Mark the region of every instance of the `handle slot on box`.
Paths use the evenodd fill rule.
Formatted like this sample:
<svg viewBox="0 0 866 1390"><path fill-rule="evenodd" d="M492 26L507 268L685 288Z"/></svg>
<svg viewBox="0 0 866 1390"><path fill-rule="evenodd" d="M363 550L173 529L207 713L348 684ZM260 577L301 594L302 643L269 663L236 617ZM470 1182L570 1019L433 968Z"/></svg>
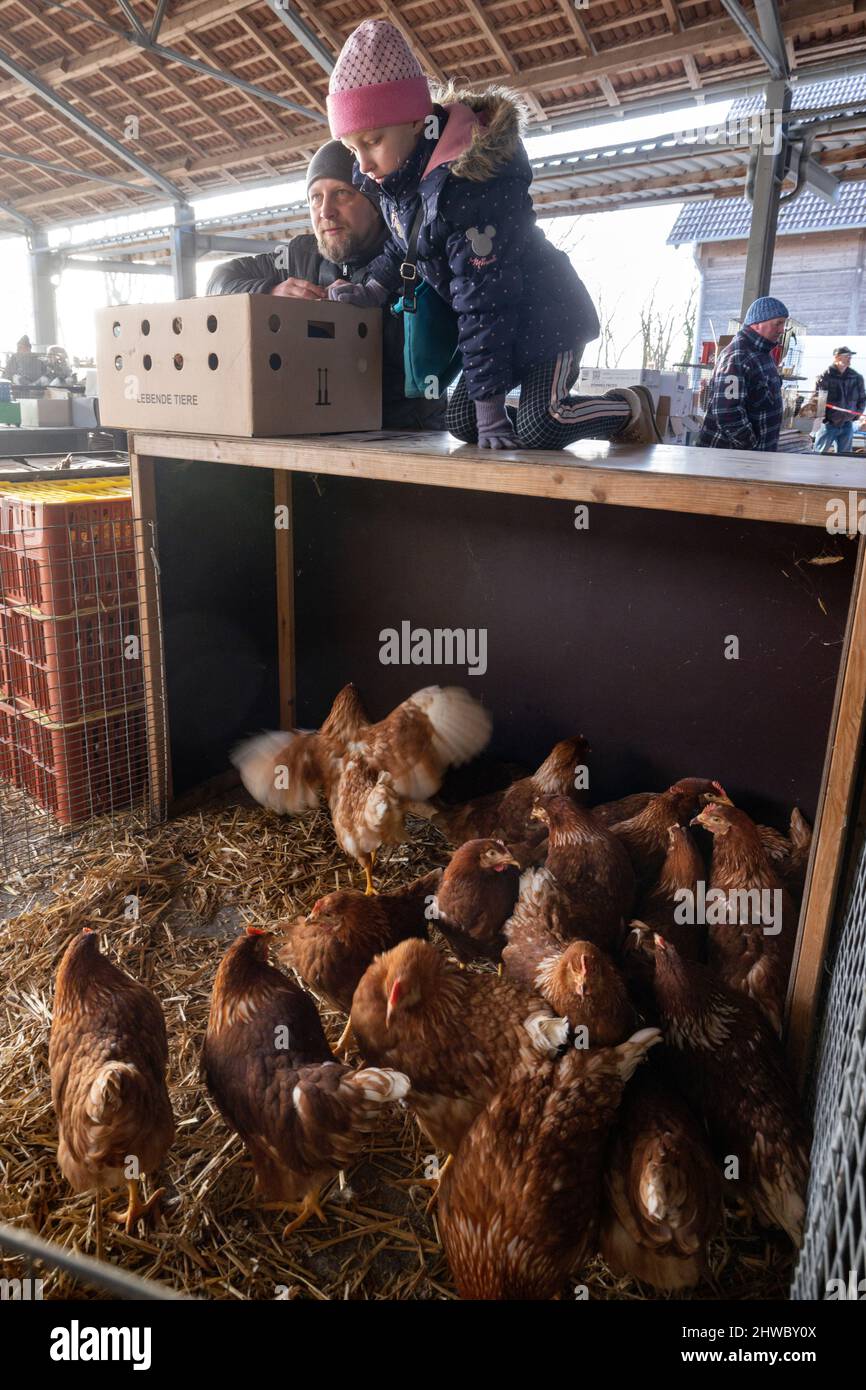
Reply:
<svg viewBox="0 0 866 1390"><path fill-rule="evenodd" d="M335 338L335 323L333 322L311 320L307 322L307 336L311 338Z"/></svg>

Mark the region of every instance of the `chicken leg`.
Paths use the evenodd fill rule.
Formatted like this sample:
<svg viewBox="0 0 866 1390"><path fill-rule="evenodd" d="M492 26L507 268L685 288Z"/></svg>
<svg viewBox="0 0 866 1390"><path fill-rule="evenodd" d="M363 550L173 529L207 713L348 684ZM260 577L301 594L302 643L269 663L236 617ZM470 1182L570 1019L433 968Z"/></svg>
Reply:
<svg viewBox="0 0 866 1390"><path fill-rule="evenodd" d="M124 1225L127 1234L131 1234L139 1219L146 1219L152 1215L159 1201L165 1193L166 1188L158 1188L147 1201L142 1203L140 1193L140 1180L136 1178L127 1179L128 1201L126 1212L114 1212L109 1214L112 1221Z"/></svg>
<svg viewBox="0 0 866 1390"><path fill-rule="evenodd" d="M364 857L363 864L366 880L365 896L377 894L374 886L371 871L375 864L376 851L374 850Z"/></svg>
<svg viewBox="0 0 866 1390"><path fill-rule="evenodd" d="M306 1194L301 1204L293 1203L289 1205L299 1210L295 1219L286 1225L282 1233L283 1239L287 1238L290 1234L299 1229L314 1215L325 1225L327 1218L319 1203L319 1192Z"/></svg>
<svg viewBox="0 0 866 1390"><path fill-rule="evenodd" d="M421 1180L425 1183L429 1183L434 1189L425 1208L425 1215L428 1217L438 1201L442 1180L445 1173L453 1162L453 1154L449 1153L435 1178Z"/></svg>
<svg viewBox="0 0 866 1390"><path fill-rule="evenodd" d="M349 1017L340 1037L334 1047L335 1054L339 1056L348 1050L354 1039L351 1022Z"/></svg>

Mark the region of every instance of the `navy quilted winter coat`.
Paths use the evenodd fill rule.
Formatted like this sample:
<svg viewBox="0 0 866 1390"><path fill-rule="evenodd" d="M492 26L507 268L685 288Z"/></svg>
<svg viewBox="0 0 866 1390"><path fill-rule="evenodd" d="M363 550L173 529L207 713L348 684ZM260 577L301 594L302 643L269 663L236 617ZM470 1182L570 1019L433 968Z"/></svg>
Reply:
<svg viewBox="0 0 866 1390"><path fill-rule="evenodd" d="M520 112L509 95L495 91L435 109L440 119L440 137L433 146L423 133L408 160L379 184L365 180L355 165L355 183L378 192L383 217L393 233L380 255L369 263L366 276L391 291L400 285L399 269L420 200L424 212L417 250L418 272L452 307L458 315L459 341L469 398L479 400L505 395L530 369L598 336L599 322L590 297L566 255L550 244L537 224L529 189L533 173L520 138Z"/></svg>

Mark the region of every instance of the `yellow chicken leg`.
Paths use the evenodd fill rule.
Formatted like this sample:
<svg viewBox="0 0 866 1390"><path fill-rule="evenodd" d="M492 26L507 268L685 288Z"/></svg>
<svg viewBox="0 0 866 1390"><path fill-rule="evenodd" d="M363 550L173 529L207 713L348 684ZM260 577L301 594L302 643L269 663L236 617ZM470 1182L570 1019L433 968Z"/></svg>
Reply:
<svg viewBox="0 0 866 1390"><path fill-rule="evenodd" d="M320 1205L318 1193L308 1193L301 1204L289 1204L299 1208L298 1216L284 1228L282 1233L283 1239L287 1238L290 1234L299 1229L314 1215L325 1225L327 1218Z"/></svg>
<svg viewBox="0 0 866 1390"><path fill-rule="evenodd" d="M351 1022L351 1019L348 1019L341 1035L334 1047L334 1051L338 1056L347 1051L354 1039Z"/></svg>
<svg viewBox="0 0 866 1390"><path fill-rule="evenodd" d="M139 1219L145 1220L152 1215L161 1198L164 1194L166 1188L161 1188L154 1192L146 1202L141 1202L140 1191L140 1179L127 1179L128 1201L126 1212L110 1212L110 1220L124 1225L127 1234L131 1234Z"/></svg>
<svg viewBox="0 0 866 1390"><path fill-rule="evenodd" d="M453 1154L448 1154L443 1165L441 1167L436 1178L423 1180L431 1185L435 1184L434 1189L425 1209L425 1215L429 1216L438 1201L442 1180L446 1172L453 1161Z"/></svg>
<svg viewBox="0 0 866 1390"><path fill-rule="evenodd" d="M374 895L376 892L373 882L371 869L375 864L375 850L365 857L363 864L366 880L365 896Z"/></svg>

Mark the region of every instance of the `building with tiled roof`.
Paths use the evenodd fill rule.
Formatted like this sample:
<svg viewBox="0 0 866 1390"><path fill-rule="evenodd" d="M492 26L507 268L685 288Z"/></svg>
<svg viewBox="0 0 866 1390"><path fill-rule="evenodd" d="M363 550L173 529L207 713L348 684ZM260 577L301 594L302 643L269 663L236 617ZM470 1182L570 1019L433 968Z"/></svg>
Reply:
<svg viewBox="0 0 866 1390"><path fill-rule="evenodd" d="M839 196L835 204L808 190L780 207L771 289L808 328L810 338L850 338L866 334L866 297L863 286L866 257L866 180L848 179L841 171ZM729 319L739 317L751 212L747 198L716 197L684 203L667 240L672 245L692 244L702 283L697 341L725 332ZM836 107L842 115L848 105L862 110L866 94L866 75L855 75L820 84L796 84L792 102L798 113L820 105ZM728 118L748 115L761 109L762 98L757 96L734 102Z"/></svg>

